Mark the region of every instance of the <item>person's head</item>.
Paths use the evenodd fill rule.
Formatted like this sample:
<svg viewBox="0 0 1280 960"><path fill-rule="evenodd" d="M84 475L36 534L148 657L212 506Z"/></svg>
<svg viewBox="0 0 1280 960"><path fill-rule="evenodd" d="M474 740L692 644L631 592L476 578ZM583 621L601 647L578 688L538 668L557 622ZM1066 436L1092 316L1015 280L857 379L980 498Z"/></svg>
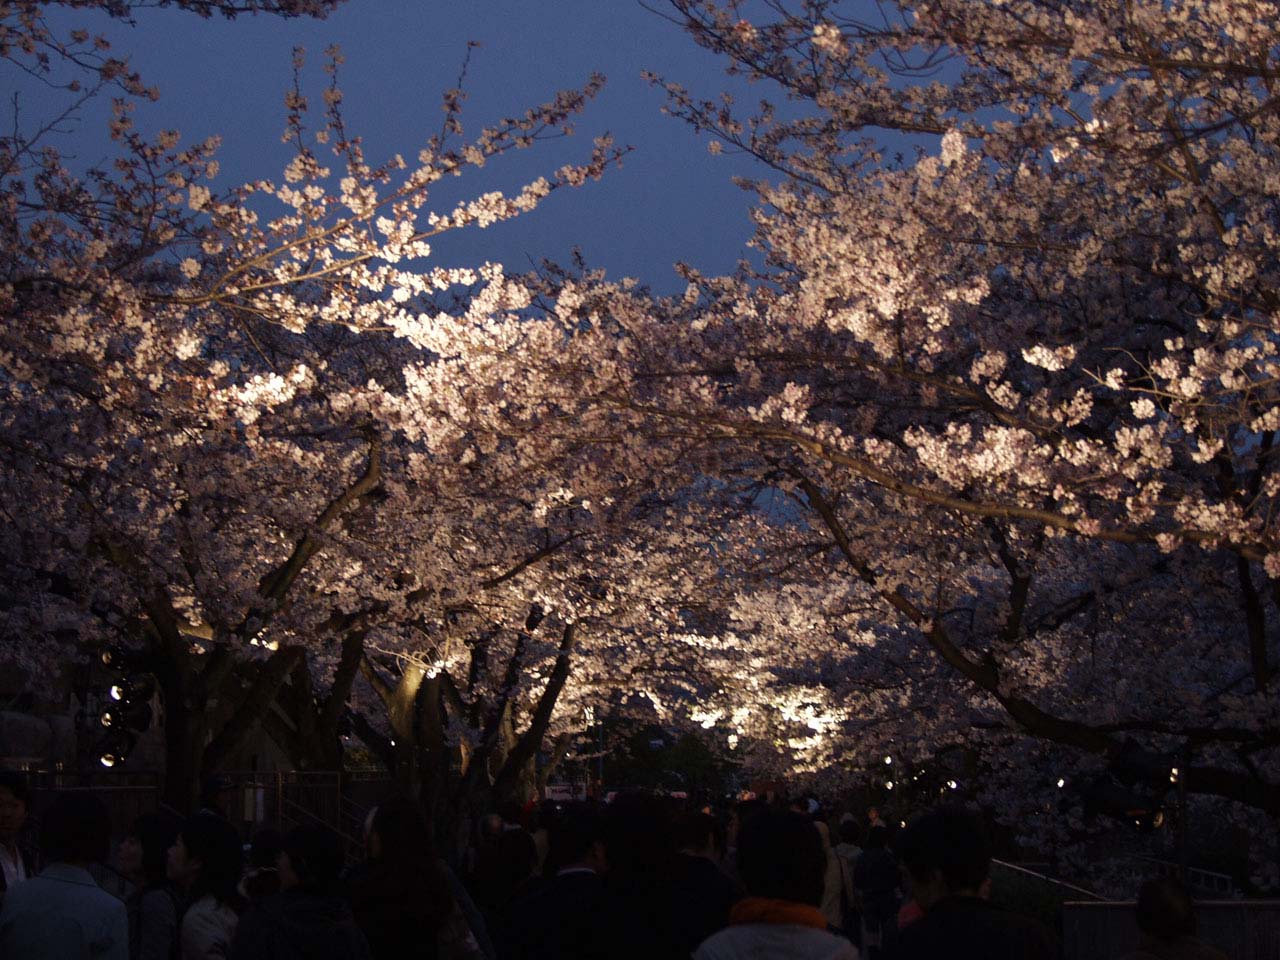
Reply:
<svg viewBox="0 0 1280 960"><path fill-rule="evenodd" d="M523 812L520 804L512 800L508 800L499 804L496 812L499 815L501 822L507 825L516 826L522 825L524 818Z"/></svg>
<svg viewBox="0 0 1280 960"><path fill-rule="evenodd" d="M259 830L255 833L251 841L249 853L249 868L261 870L276 868L279 855L285 848L285 835L279 830L267 827Z"/></svg>
<svg viewBox="0 0 1280 960"><path fill-rule="evenodd" d="M303 825L292 830L287 836L277 861L281 890L297 888L311 893L330 894L337 886L343 863L343 853L341 841L336 834L327 828L315 825Z"/></svg>
<svg viewBox="0 0 1280 960"><path fill-rule="evenodd" d="M636 792L620 794L609 806L605 818L605 846L608 852L610 869L623 875L652 874L665 868L675 852L673 825L669 803L662 797Z"/></svg>
<svg viewBox="0 0 1280 960"><path fill-rule="evenodd" d="M605 823L599 814L584 805L574 804L563 809L549 828L549 847L548 861L553 869L584 867L602 874L607 868Z"/></svg>
<svg viewBox="0 0 1280 960"><path fill-rule="evenodd" d="M841 843L858 846L862 840L862 832L857 823L852 817L841 820L839 826L839 835Z"/></svg>
<svg viewBox="0 0 1280 960"><path fill-rule="evenodd" d="M736 848L737 842L737 837L743 823L750 819L758 813L768 809L768 804L757 798L740 801L731 807L727 829L726 844Z"/></svg>
<svg viewBox="0 0 1280 960"><path fill-rule="evenodd" d="M159 884L166 879L168 850L174 843L177 830L177 825L161 813L146 813L136 819L117 850L118 866L121 873L136 883L143 885Z"/></svg>
<svg viewBox="0 0 1280 960"><path fill-rule="evenodd" d="M985 896L992 853L986 830L979 816L957 807L944 807L928 812L913 820L899 838L896 847L899 858L910 874L914 898L925 911L944 897L954 895Z"/></svg>
<svg viewBox="0 0 1280 960"><path fill-rule="evenodd" d="M382 803L374 810L368 836L368 853L371 860L423 869L430 867L437 859L431 828L417 802L407 797L394 797Z"/></svg>
<svg viewBox="0 0 1280 960"><path fill-rule="evenodd" d="M222 818L205 813L186 818L173 845L169 848L167 860L167 875L170 880L187 891L189 898L193 900L209 894L222 904L235 905L238 901L237 886L241 875L242 848L240 839L232 825Z"/></svg>
<svg viewBox="0 0 1280 960"><path fill-rule="evenodd" d="M711 815L700 812L692 812L684 815L678 824L677 839L678 848L684 852L717 860L723 856L725 845L724 831L719 822Z"/></svg>
<svg viewBox="0 0 1280 960"><path fill-rule="evenodd" d="M221 814L225 813L223 805L226 796L232 788L230 781L221 775L213 775L205 779L202 784L200 796L200 804L202 809L216 812Z"/></svg>
<svg viewBox="0 0 1280 960"><path fill-rule="evenodd" d="M7 845L15 843L26 822L29 805L29 787L26 777L17 771L0 770L0 843Z"/></svg>
<svg viewBox="0 0 1280 960"><path fill-rule="evenodd" d="M112 829L109 811L104 802L94 794L76 791L59 794L44 812L41 824L40 839L43 856L47 862L62 862L76 864L103 863L109 855Z"/></svg>
<svg viewBox="0 0 1280 960"><path fill-rule="evenodd" d="M878 807L872 806L867 809L867 819L870 825L875 825L881 823Z"/></svg>
<svg viewBox="0 0 1280 960"><path fill-rule="evenodd" d="M504 819L500 814L494 813L490 813L481 818L479 826L480 837L482 841L491 840L499 836L503 832L504 826Z"/></svg>
<svg viewBox="0 0 1280 960"><path fill-rule="evenodd" d="M803 815L790 812L767 810L756 813L744 822L739 831L737 851L738 872L751 896L785 900L817 906L822 902L826 865L826 854L817 830L811 820Z"/></svg>
<svg viewBox="0 0 1280 960"><path fill-rule="evenodd" d="M1160 878L1145 882L1140 889L1137 901L1137 921L1142 933L1159 940L1172 940L1182 936L1193 936L1196 931L1196 922L1192 900L1183 885L1174 878Z"/></svg>

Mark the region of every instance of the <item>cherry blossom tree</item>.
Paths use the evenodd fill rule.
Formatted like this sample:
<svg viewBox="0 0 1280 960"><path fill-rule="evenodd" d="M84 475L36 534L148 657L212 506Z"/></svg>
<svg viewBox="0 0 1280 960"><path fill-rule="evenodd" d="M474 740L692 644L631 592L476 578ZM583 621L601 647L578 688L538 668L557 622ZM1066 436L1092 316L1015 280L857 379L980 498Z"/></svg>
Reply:
<svg viewBox="0 0 1280 960"><path fill-rule="evenodd" d="M395 617L413 623L416 603L438 594L456 498L477 455L512 476L531 443L498 449L507 423L532 416L503 402L501 380L485 379L485 358L513 344L530 294L493 264L469 271L425 268L431 238L448 230L489 225L533 209L549 192L599 176L620 153L601 139L587 162L533 181L515 198L493 193L437 212L429 200L436 182L566 130L601 80L470 137L462 135L460 90L447 92L442 130L424 140L415 160L371 165L341 119L337 51L330 51L324 120L310 131L302 80L285 97L294 156L278 181L261 180L219 195L207 183L216 171L213 140L183 148L176 130L147 140L132 127L133 103L153 93L87 35L54 40L35 3L5 10L4 54L38 72L65 69L83 76L65 83L73 110L108 84L118 88L109 127L119 151L111 169L73 171L51 143L57 122L0 142L5 245L0 304L6 318L0 356L5 403L0 428L5 496L6 657L34 671L107 644L122 644L159 686L167 748L167 796L178 805L189 801L201 772L225 762L269 713L277 691L306 665L329 689L316 717L298 723L326 742L364 656L362 638ZM198 13L322 14L332 3L183 4ZM502 510L468 502L470 519L501 522ZM141 4L86 4L123 17ZM433 552L437 565L410 566Z"/></svg>
<svg viewBox="0 0 1280 960"><path fill-rule="evenodd" d="M1075 760L1166 793L1175 775L1187 791L1274 814L1278 811L1274 480L1275 54L1266 4L944 3L891 4L871 23L843 3L672 2L696 41L728 58L733 70L781 90L786 101L743 114L728 97L707 101L668 83L669 110L714 137L713 147L754 154L772 173L758 184L757 241L765 262L730 278L704 278L691 269L688 295L639 308L624 297L612 309L626 333L630 375L599 395L644 425L700 435L706 474L768 483L793 504L794 520L763 543L754 527L741 537L741 568L766 548L801 581L741 588L742 642L812 650L814 690L776 710L827 736L851 729L851 744L881 749L880 728L910 755L968 742L1055 744ZM901 157L883 145L897 135Z"/></svg>

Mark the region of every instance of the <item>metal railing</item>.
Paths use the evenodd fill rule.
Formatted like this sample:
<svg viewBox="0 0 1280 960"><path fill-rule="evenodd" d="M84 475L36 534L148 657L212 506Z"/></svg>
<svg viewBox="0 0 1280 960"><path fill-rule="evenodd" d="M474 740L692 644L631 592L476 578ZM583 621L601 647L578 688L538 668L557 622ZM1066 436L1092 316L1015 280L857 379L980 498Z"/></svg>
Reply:
<svg viewBox="0 0 1280 960"><path fill-rule="evenodd" d="M1196 901L1195 909L1198 937L1233 960L1274 960L1280 956L1280 901L1234 900L1230 901ZM1137 947L1141 936L1136 920L1136 903L1112 902L1068 902L1063 905L1063 939L1065 960L1094 960L1125 955Z"/></svg>
<svg viewBox="0 0 1280 960"><path fill-rule="evenodd" d="M1135 878L1145 879L1155 876L1182 879L1193 894L1221 900L1234 898L1240 895L1239 888L1231 875L1193 867L1184 868L1176 863L1152 857L1140 856L1132 859L1136 862L1147 866L1134 871Z"/></svg>

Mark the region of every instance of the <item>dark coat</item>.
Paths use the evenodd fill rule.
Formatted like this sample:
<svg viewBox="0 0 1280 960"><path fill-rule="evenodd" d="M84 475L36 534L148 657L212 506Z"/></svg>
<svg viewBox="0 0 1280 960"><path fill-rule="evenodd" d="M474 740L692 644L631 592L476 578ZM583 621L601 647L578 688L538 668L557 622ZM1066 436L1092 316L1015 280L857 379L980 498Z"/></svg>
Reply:
<svg viewBox="0 0 1280 960"><path fill-rule="evenodd" d="M616 923L616 904L600 876L589 872L571 872L558 875L514 905L511 912L509 929L513 935L506 945L505 960L615 960L619 955L619 944L629 934Z"/></svg>
<svg viewBox="0 0 1280 960"><path fill-rule="evenodd" d="M232 945L231 960L370 960L369 947L344 900L337 896L316 893L294 888L266 898L252 905L240 919Z"/></svg>
<svg viewBox="0 0 1280 960"><path fill-rule="evenodd" d="M348 878L346 892L357 924L367 939L373 960L435 960L439 955L438 941L440 933L456 906L443 873L404 876L386 864L372 861L356 867Z"/></svg>
<svg viewBox="0 0 1280 960"><path fill-rule="evenodd" d="M1055 960L1061 956L1061 946L1051 932L1036 921L976 897L949 897L933 905L924 916L902 931L898 947L892 955L893 960L931 960L942 956L951 960Z"/></svg>
<svg viewBox="0 0 1280 960"><path fill-rule="evenodd" d="M667 888L668 910L672 925L674 942L683 952L690 953L707 938L728 925L730 909L742 896L735 883L711 861L703 857L679 854L673 859L670 880Z"/></svg>

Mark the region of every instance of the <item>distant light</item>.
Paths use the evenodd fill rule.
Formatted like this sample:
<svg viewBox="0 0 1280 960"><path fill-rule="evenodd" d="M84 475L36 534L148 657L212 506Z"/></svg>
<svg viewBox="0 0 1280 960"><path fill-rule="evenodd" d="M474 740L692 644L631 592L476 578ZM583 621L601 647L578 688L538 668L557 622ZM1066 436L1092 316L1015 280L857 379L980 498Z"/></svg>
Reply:
<svg viewBox="0 0 1280 960"><path fill-rule="evenodd" d="M946 782L947 787L952 790L956 790L958 787L958 782L952 779Z"/></svg>
<svg viewBox="0 0 1280 960"><path fill-rule="evenodd" d="M900 825L901 829L906 827L906 821L904 820L900 820Z"/></svg>
<svg viewBox="0 0 1280 960"><path fill-rule="evenodd" d="M1059 778L1057 781L1057 787L1061 789L1065 787L1066 782L1064 778Z"/></svg>
<svg viewBox="0 0 1280 960"><path fill-rule="evenodd" d="M124 692L122 685L112 685L109 691L110 698L117 701L123 700Z"/></svg>
<svg viewBox="0 0 1280 960"><path fill-rule="evenodd" d="M894 782L890 780L891 781L886 781L885 785L886 789L892 790L894 787Z"/></svg>
<svg viewBox="0 0 1280 960"><path fill-rule="evenodd" d="M109 727L113 725L114 719L109 711L102 714L100 720L102 726Z"/></svg>
<svg viewBox="0 0 1280 960"><path fill-rule="evenodd" d="M886 765L891 765L893 761L892 757L886 754L884 761Z"/></svg>
<svg viewBox="0 0 1280 960"><path fill-rule="evenodd" d="M1176 784L1179 780L1179 768L1173 767L1170 772L1170 782Z"/></svg>
<svg viewBox="0 0 1280 960"><path fill-rule="evenodd" d="M115 766L119 759L114 755L109 753L107 754L103 754L100 758L101 765L107 768Z"/></svg>
<svg viewBox="0 0 1280 960"><path fill-rule="evenodd" d="M395 747L397 742L393 739L389 740L390 746Z"/></svg>

